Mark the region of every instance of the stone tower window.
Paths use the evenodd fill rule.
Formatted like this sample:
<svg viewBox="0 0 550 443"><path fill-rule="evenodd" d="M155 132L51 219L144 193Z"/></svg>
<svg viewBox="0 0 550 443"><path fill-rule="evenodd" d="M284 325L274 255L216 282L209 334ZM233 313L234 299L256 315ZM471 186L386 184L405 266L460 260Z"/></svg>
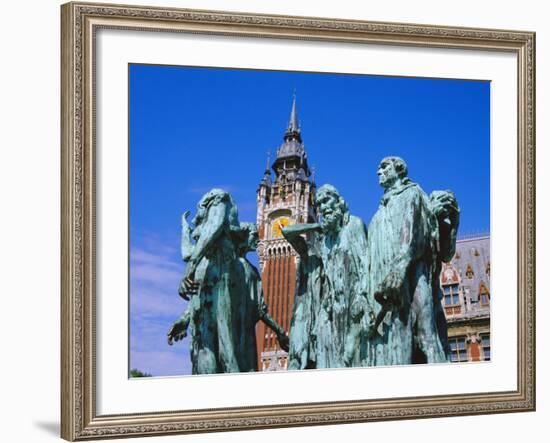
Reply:
<svg viewBox="0 0 550 443"><path fill-rule="evenodd" d="M473 279L474 275L473 269L472 268L470 264L468 264L465 275L467 279Z"/></svg>

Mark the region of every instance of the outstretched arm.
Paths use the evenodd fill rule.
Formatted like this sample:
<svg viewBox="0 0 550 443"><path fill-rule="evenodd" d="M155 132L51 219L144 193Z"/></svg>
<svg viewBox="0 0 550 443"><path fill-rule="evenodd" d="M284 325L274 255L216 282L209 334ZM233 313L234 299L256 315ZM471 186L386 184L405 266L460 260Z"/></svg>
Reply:
<svg viewBox="0 0 550 443"><path fill-rule="evenodd" d="M300 256L307 256L307 244L306 240L301 236L310 232L321 232L321 226L316 223L311 223L309 224L297 224L284 227L280 224L279 226L284 237L293 247Z"/></svg>
<svg viewBox="0 0 550 443"><path fill-rule="evenodd" d="M275 332L278 341L281 348L282 349L287 352L289 351L289 339L281 325L280 325L271 317L266 308L264 313L261 317L261 319L264 323L268 327Z"/></svg>
<svg viewBox="0 0 550 443"><path fill-rule="evenodd" d="M259 319L276 334L280 346L284 351L288 352L289 348L289 341L288 337L285 332L284 328L277 322L272 318L268 311L268 307L266 303L263 295L263 291L262 287L261 280L258 280L257 288L259 296L258 299L258 309Z"/></svg>

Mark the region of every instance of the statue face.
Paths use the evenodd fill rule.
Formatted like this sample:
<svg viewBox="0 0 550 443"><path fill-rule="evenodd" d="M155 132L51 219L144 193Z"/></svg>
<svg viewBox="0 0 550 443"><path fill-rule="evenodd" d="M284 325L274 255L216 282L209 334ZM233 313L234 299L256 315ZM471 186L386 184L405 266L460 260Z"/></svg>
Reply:
<svg viewBox="0 0 550 443"><path fill-rule="evenodd" d="M383 160L380 164L378 168L377 173L380 185L385 189L389 188L396 183L399 178L398 174L395 168L394 162L390 160Z"/></svg>
<svg viewBox="0 0 550 443"><path fill-rule="evenodd" d="M333 229L338 227L343 215L339 207L339 201L338 196L328 192L324 192L322 193L318 193L316 197L316 202L319 208L322 219L322 225L324 229Z"/></svg>

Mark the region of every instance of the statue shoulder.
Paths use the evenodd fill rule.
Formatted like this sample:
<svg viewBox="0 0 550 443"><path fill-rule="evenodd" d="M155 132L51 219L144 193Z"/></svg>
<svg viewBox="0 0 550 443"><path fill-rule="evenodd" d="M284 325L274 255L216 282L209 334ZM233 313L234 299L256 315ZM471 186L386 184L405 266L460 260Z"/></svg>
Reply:
<svg viewBox="0 0 550 443"><path fill-rule="evenodd" d="M428 196L419 184L411 181L405 185L405 188L401 194L405 196L409 199L413 201L419 201L417 202L423 204L428 207L430 200Z"/></svg>
<svg viewBox="0 0 550 443"><path fill-rule="evenodd" d="M357 230L366 231L366 226L363 220L359 217L352 215L349 216L349 221L347 225L350 229L355 231Z"/></svg>
<svg viewBox="0 0 550 443"><path fill-rule="evenodd" d="M352 246L356 246L363 247L363 245L367 239L367 228L365 224L362 219L356 216L350 215L349 220L344 229L344 234L345 238L349 241Z"/></svg>

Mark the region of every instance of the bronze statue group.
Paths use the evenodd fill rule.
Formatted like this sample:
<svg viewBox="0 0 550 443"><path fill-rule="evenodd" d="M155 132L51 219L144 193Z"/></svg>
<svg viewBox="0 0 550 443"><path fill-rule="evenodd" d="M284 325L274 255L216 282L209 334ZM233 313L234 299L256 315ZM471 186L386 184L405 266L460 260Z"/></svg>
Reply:
<svg viewBox="0 0 550 443"><path fill-rule="evenodd" d="M257 370L256 323L262 321L275 332L282 349L288 352L288 369L303 369L395 365L418 363L440 363L448 361L447 325L441 301L442 297L439 281L441 264L454 256L459 219L459 207L451 191L435 191L428 197L420 187L408 178L406 163L400 157L387 157L381 161L377 173L384 192L380 204L367 229L362 219L350 214L348 206L335 187L327 184L316 190L315 201L320 217L319 223L295 224L280 228L285 239L292 245L298 256L295 299L289 335L270 316L263 295L260 273L246 258L247 252L255 250L259 236L254 223L239 223L237 208L230 194L220 189L213 189L201 198L191 227L187 221L189 212L183 214L181 252L187 266L179 290L180 296L189 301L187 309L168 331L168 344L181 340L190 332L191 340L190 351L193 374L247 372Z"/></svg>

